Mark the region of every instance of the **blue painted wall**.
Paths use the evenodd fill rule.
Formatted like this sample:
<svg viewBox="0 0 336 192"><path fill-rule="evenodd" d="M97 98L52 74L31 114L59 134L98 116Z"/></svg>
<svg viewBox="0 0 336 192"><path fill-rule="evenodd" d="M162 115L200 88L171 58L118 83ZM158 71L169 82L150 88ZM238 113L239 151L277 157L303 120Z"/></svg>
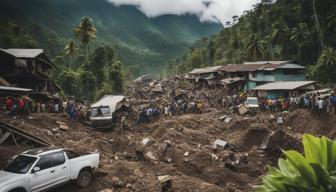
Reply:
<svg viewBox="0 0 336 192"><path fill-rule="evenodd" d="M256 74L255 78L250 71L249 75L249 79L250 81L265 82L284 81L304 81L305 79L305 75L304 73L300 74L294 74L292 75L284 74L283 69L278 69L276 70L267 72L265 71L259 71L255 72Z"/></svg>
<svg viewBox="0 0 336 192"><path fill-rule="evenodd" d="M285 92L283 91L267 91L267 97L273 99L275 99L281 96L285 96Z"/></svg>

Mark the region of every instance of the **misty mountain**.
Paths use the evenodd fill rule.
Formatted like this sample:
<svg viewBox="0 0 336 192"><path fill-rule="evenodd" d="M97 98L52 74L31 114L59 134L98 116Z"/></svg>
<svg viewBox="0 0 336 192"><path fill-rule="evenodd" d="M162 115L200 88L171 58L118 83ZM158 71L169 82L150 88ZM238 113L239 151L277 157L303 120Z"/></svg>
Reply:
<svg viewBox="0 0 336 192"><path fill-rule="evenodd" d="M50 55L55 56L61 53L66 42L73 38L73 29L79 22L81 17L88 16L92 18L97 29L97 38L90 46L91 50L99 45L112 45L116 50L118 57L128 66L140 73L154 73L161 69L169 60L179 56L189 48L193 42L202 38L210 36L222 30L222 25L214 23L201 23L197 17L193 15L175 16L177 15L167 15L155 18L148 18L136 8L132 6L125 6L117 7L105 0L0 0L0 20L8 20L20 25L33 36Z"/></svg>

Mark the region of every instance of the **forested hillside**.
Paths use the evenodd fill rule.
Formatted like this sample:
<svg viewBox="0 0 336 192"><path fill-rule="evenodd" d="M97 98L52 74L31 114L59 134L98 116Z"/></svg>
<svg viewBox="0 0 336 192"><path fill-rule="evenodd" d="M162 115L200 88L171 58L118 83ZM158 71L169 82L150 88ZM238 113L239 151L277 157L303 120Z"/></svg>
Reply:
<svg viewBox="0 0 336 192"><path fill-rule="evenodd" d="M255 5L253 10L247 11L240 17L234 15L232 22L227 21L225 29L218 34L208 39L203 40L193 47L182 57L170 63L168 68L170 73L182 73L194 68L205 66L219 65L231 63L240 63L244 61L271 60L294 60L299 63L309 67L310 78L318 80L325 83L336 82L336 53L335 49L336 45L336 1L332 0L277 0L274 4L269 1L264 0L262 3Z"/></svg>
<svg viewBox="0 0 336 192"><path fill-rule="evenodd" d="M167 15L152 19L148 18L137 9L131 6L127 6L117 7L105 0L82 0L78 1L72 0L31 0L27 1L17 0L0 0L0 19L3 24L1 28L7 31L11 29L4 29L7 25L9 21L17 25L17 30L24 30L36 41L32 43L37 47L42 47L51 57L60 59L64 54L64 48L66 43L73 38L73 30L83 16L89 16L93 21L97 30L97 38L90 45L89 49L92 50L103 44L111 46L115 49L116 57L120 58L135 76L140 74L149 73L156 73L166 64L168 60L179 55L187 50L193 42L203 37L207 37L219 31L223 28L220 24L210 23L200 23L198 17L189 15L179 16ZM4 48L13 47L22 47L22 41L13 40L11 32L1 35L0 47ZM80 62L74 62L75 66L80 64Z"/></svg>

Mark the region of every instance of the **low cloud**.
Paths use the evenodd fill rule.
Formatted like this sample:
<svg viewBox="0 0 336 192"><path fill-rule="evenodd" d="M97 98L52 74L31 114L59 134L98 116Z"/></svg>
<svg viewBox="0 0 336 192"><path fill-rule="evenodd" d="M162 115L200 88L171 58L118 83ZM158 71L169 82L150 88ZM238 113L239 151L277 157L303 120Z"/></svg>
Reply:
<svg viewBox="0 0 336 192"><path fill-rule="evenodd" d="M252 9L252 5L260 2L260 0L107 0L117 6L126 5L131 5L135 6L147 16L150 17L157 17L162 15L171 14L178 15L189 14L193 14L198 16L202 22L220 22L224 25L226 21L231 21L233 15L240 15L246 10Z"/></svg>

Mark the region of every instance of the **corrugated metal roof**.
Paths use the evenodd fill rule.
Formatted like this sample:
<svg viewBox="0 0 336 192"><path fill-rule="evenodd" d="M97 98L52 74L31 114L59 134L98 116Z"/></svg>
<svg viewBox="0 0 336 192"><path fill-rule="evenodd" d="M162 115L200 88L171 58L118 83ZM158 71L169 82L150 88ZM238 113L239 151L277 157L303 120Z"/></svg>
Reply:
<svg viewBox="0 0 336 192"><path fill-rule="evenodd" d="M113 112L117 110L117 106L119 102L123 101L125 98L125 96L117 95L118 96L114 95L107 95L102 98L102 99L95 103L90 106L92 107L109 106L111 112Z"/></svg>
<svg viewBox="0 0 336 192"><path fill-rule="evenodd" d="M294 90L304 86L305 86L316 83L314 82L316 81L278 81L280 82L275 82L262 85L255 87L253 90L288 90Z"/></svg>
<svg viewBox="0 0 336 192"><path fill-rule="evenodd" d="M214 67L199 68L197 68L193 70L190 72L188 73L191 74L198 74L211 73L218 72L221 70L219 69L223 67L221 66L212 66Z"/></svg>
<svg viewBox="0 0 336 192"><path fill-rule="evenodd" d="M256 62L246 62L243 64L231 64L225 65L220 69L221 71L230 72L254 72L260 70L271 71L279 68L294 69L305 69L305 67L297 64L291 63L290 62L292 61L258 61Z"/></svg>
<svg viewBox="0 0 336 192"><path fill-rule="evenodd" d="M304 66L292 63L287 63L289 64L285 64L277 68L290 69L303 69L307 68Z"/></svg>
<svg viewBox="0 0 336 192"><path fill-rule="evenodd" d="M0 86L0 91L12 91L25 92L29 92L34 91L32 89L22 88L14 87Z"/></svg>
<svg viewBox="0 0 336 192"><path fill-rule="evenodd" d="M249 62L245 62L242 64L248 64L246 65L253 64L264 64L262 65L271 64L277 65L282 64L286 64L291 62L293 61L287 60L285 61L263 61Z"/></svg>
<svg viewBox="0 0 336 192"><path fill-rule="evenodd" d="M12 48L10 49L0 49L2 51L9 54L15 56L13 57L22 58L34 58L43 53L43 49L16 49Z"/></svg>
<svg viewBox="0 0 336 192"><path fill-rule="evenodd" d="M220 69L221 71L230 72L253 72L258 70L266 65L267 64L227 64L229 65L225 65L221 68Z"/></svg>

